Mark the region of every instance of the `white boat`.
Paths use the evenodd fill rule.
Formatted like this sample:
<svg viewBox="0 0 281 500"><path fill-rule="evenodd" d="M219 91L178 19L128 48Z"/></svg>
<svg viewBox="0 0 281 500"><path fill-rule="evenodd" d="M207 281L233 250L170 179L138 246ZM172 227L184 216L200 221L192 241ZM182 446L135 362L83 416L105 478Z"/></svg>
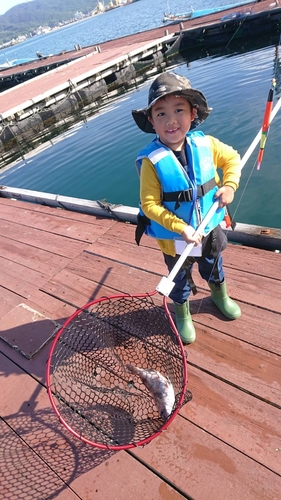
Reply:
<svg viewBox="0 0 281 500"><path fill-rule="evenodd" d="M192 17L193 12L192 8L189 12L180 14L164 13L163 19L163 23L167 22L172 23L181 22L186 21Z"/></svg>
<svg viewBox="0 0 281 500"><path fill-rule="evenodd" d="M175 23L183 21L185 21L191 18L193 12L193 8L191 6L190 10L185 13L175 14L171 13L170 8L169 0L167 0L167 13L164 13L163 19L162 21L163 23L168 22L171 24L171 23Z"/></svg>

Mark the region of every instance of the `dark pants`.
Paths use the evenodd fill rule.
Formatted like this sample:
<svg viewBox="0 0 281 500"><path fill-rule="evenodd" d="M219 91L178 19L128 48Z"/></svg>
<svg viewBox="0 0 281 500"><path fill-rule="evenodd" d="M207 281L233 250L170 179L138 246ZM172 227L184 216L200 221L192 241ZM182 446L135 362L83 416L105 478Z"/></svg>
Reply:
<svg viewBox="0 0 281 500"><path fill-rule="evenodd" d="M178 273L174 279L175 286L169 296L173 301L182 304L188 299L191 292L191 288L189 283L187 279L186 272L183 268ZM215 259L212 255L205 257L196 257L196 261L198 265L199 272L202 278L208 282L215 283L214 270ZM179 254L174 257L169 255L164 254L164 259L169 271L173 268L179 257ZM219 280L221 283L224 279L223 262L221 253L219 253L217 259L218 272L219 276ZM190 268L190 272L192 272L193 263Z"/></svg>

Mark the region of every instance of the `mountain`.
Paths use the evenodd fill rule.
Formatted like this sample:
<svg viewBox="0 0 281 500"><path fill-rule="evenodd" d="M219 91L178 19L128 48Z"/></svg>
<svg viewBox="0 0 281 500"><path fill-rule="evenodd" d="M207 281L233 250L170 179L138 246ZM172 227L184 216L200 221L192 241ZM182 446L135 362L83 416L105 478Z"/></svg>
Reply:
<svg viewBox="0 0 281 500"><path fill-rule="evenodd" d="M0 45L8 42L22 35L30 36L39 26L48 26L52 28L73 19L76 12L81 12L86 16L96 9L98 1L96 0L33 0L32 1L19 4L8 10L5 14L0 16Z"/></svg>

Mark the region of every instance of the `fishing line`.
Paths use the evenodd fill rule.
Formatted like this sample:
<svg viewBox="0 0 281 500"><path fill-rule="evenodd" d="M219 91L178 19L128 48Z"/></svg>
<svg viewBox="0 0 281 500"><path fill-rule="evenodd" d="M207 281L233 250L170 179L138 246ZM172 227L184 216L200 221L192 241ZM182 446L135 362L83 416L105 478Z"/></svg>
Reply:
<svg viewBox="0 0 281 500"><path fill-rule="evenodd" d="M262 127L255 137L241 160L241 171L256 148L258 144L262 135L263 127ZM254 162L252 167L237 203L236 207L233 214L233 221L240 206L251 178L258 164L259 156ZM275 106L271 111L269 119L269 126L279 110L281 106L281 98L279 98ZM197 314L199 313L202 306L203 297L200 301L197 310ZM276 71L277 65L277 61L275 58L274 70ZM272 86L276 94L276 88L272 83ZM216 260L212 269L212 274L216 264ZM281 39L281 34L279 40L279 46ZM223 250L221 246L220 251ZM272 81L275 79L273 77Z"/></svg>
<svg viewBox="0 0 281 500"><path fill-rule="evenodd" d="M241 161L242 163L242 169L255 149L261 137L263 128L261 128L244 155ZM258 158L257 158L254 163L246 181L246 183L243 189L240 197L237 203L236 208L234 212L234 216L233 217L235 216L241 203L248 185L251 178L256 167L258 163ZM278 100L276 104L272 110L271 111L269 121L269 126L281 107L281 100L279 97ZM274 86L273 84L273 90L276 90ZM281 34L280 36L279 43L281 39ZM276 60L275 62L275 68L276 66Z"/></svg>
<svg viewBox="0 0 281 500"><path fill-rule="evenodd" d="M246 13L242 19L242 23L241 20L239 25L230 39L225 48L228 48L229 45L240 29L246 20L247 16L247 14ZM257 2L258 4L258 0L255 0L253 3L253 4L250 9L250 14L252 14L252 10L254 7Z"/></svg>
<svg viewBox="0 0 281 500"><path fill-rule="evenodd" d="M276 55L274 65L273 74L276 78L277 69L278 55L278 51L279 47L281 44L281 34L280 32L279 40L278 44L277 44L275 49Z"/></svg>

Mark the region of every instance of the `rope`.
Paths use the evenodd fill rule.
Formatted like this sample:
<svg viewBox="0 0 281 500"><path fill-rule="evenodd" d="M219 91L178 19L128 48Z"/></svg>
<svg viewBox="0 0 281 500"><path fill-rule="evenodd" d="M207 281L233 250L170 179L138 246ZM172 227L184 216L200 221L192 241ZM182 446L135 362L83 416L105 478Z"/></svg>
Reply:
<svg viewBox="0 0 281 500"><path fill-rule="evenodd" d="M238 27L230 39L226 46L227 49L229 45L238 32L241 28L246 19L247 16L245 15L242 19L242 23L241 21ZM257 2L258 4L258 0L255 0L251 8L250 7L250 12L252 15L252 10L254 7Z"/></svg>

